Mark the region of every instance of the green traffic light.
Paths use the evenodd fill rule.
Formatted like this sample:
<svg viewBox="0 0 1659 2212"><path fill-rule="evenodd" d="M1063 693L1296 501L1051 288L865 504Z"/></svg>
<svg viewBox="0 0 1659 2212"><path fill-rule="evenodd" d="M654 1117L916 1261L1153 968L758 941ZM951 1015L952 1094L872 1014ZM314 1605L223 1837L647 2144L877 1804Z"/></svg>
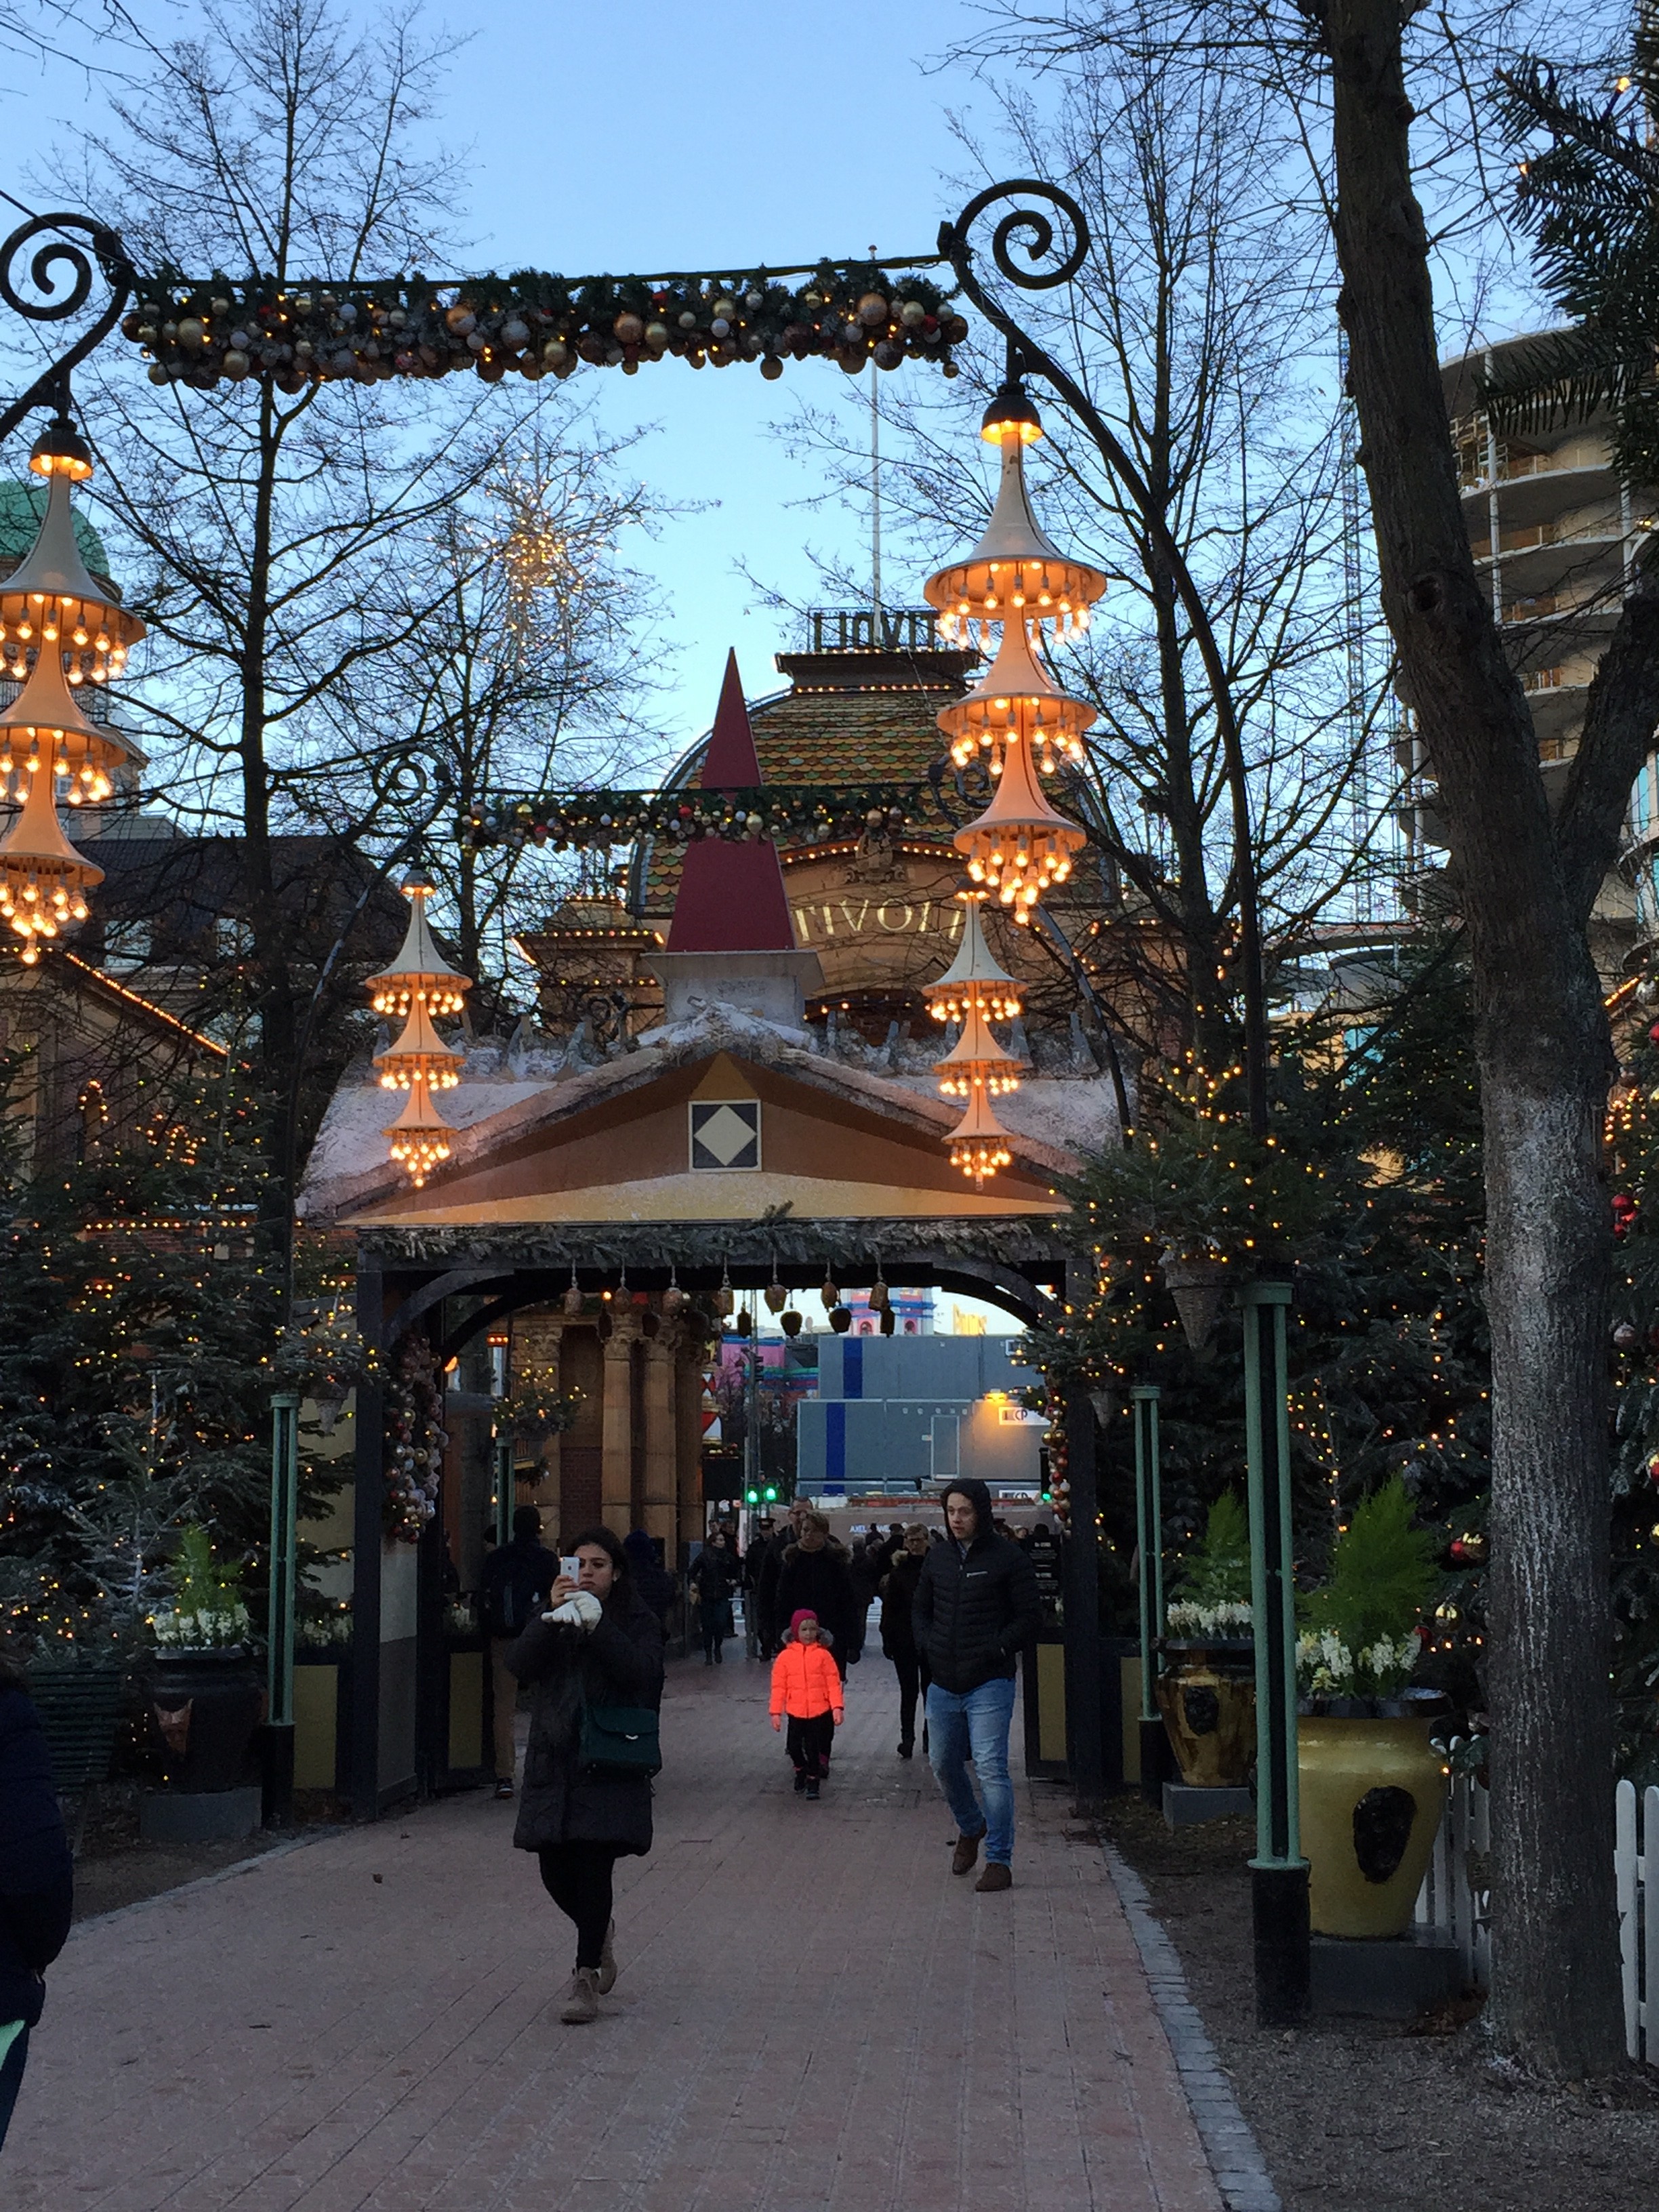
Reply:
<svg viewBox="0 0 1659 2212"><path fill-rule="evenodd" d="M759 1493L757 1490L752 1488L747 1491L745 1502L750 1505L759 1502Z"/></svg>
<svg viewBox="0 0 1659 2212"><path fill-rule="evenodd" d="M765 1501L769 1502L775 1502L778 1494L775 1486L768 1486L764 1492Z"/></svg>

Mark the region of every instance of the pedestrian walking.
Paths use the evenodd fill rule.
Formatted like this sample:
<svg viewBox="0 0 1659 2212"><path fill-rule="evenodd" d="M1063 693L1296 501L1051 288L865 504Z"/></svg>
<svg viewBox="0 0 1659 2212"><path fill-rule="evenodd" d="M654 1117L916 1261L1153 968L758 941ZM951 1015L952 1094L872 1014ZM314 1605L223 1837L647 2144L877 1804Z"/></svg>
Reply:
<svg viewBox="0 0 1659 2212"><path fill-rule="evenodd" d="M676 1577L661 1564L656 1542L645 1529L635 1528L624 1540L623 1547L635 1591L666 1632L667 1617L676 1594Z"/></svg>
<svg viewBox="0 0 1659 2212"><path fill-rule="evenodd" d="M918 1649L913 1615L915 1597L929 1548L927 1528L919 1522L903 1530L902 1547L894 1558L882 1585L882 1608L879 1625L883 1651L895 1667L899 1683L901 1728L897 1755L907 1759L914 1756L915 1717L919 1697L925 1698L931 1678L927 1660Z"/></svg>
<svg viewBox="0 0 1659 2212"><path fill-rule="evenodd" d="M828 1518L810 1507L798 1518L799 1536L786 1547L776 1585L777 1618L786 1621L802 1607L810 1608L828 1634L838 1669L844 1681L848 1663L856 1656L861 1638L858 1635L854 1591L846 1549L831 1535Z"/></svg>
<svg viewBox="0 0 1659 2212"><path fill-rule="evenodd" d="M821 1782L827 1772L834 1729L844 1721L844 1696L842 1676L826 1644L820 1622L810 1609L795 1610L772 1669L770 1699L771 1725L778 1732L787 1715L787 1750L794 1770L794 1790L813 1802L819 1799Z"/></svg>
<svg viewBox="0 0 1659 2212"><path fill-rule="evenodd" d="M512 1541L489 1553L483 1565L480 1587L480 1613L490 1650L493 1724L493 1759L496 1798L513 1797L515 1759L514 1720L518 1685L506 1662L508 1648L547 1605L549 1592L559 1570L559 1559L542 1544L540 1515L533 1505L525 1504L514 1510Z"/></svg>
<svg viewBox="0 0 1659 2212"><path fill-rule="evenodd" d="M512 1674L532 1688L532 1720L514 1845L538 1853L543 1884L578 1934L575 1966L559 2017L568 2025L590 2022L615 1980L613 1875L617 1858L648 1853L653 1839L651 1777L658 1769L656 1722L664 1676L662 1624L635 1586L629 1559L613 1532L602 1526L582 1532L571 1546L580 1570L574 1583L561 1573L552 1584L550 1610L531 1623L507 1655Z"/></svg>
<svg viewBox="0 0 1659 2212"><path fill-rule="evenodd" d="M72 1911L73 1876L71 1856L52 1778L50 1755L37 1708L27 1692L25 1669L9 1653L0 1651L0 2146L3 2144L23 2078L32 2030L41 2018L45 1996L44 1972L58 1956L69 1933Z"/></svg>
<svg viewBox="0 0 1659 2212"><path fill-rule="evenodd" d="M705 1665L723 1664L723 1641L734 1632L731 1598L738 1571L737 1561L726 1546L723 1530L714 1528L690 1571L688 1579L697 1597Z"/></svg>
<svg viewBox="0 0 1659 2212"><path fill-rule="evenodd" d="M933 1770L957 1823L951 1872L963 1876L973 1870L983 1840L987 1862L975 1887L983 1893L1009 1889L1016 1811L1006 1759L1018 1654L1037 1632L1042 1613L1035 1574L1023 1550L994 1531L989 1490L983 1481L960 1478L947 1484L942 1495L948 1536L926 1553L911 1607L916 1646L933 1674L926 1703ZM979 1794L965 1771L971 1758Z"/></svg>
<svg viewBox="0 0 1659 2212"><path fill-rule="evenodd" d="M806 1498L797 1498L789 1507L782 1527L772 1535L758 1561L755 1578L756 1617L761 1657L770 1660L779 1647L781 1624L788 1616L780 1611L777 1589L787 1551L798 1540L799 1533L813 1510Z"/></svg>

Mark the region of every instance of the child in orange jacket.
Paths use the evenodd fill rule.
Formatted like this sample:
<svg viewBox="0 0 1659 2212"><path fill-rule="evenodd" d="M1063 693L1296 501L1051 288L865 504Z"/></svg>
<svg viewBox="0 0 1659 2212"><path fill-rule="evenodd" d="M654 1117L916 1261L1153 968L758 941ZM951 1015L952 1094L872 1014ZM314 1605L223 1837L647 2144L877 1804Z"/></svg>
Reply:
<svg viewBox="0 0 1659 2212"><path fill-rule="evenodd" d="M804 1608L794 1612L771 1674L770 1721L775 1731L781 1730L786 1711L789 1718L787 1747L795 1773L794 1789L813 1802L819 1798L821 1780L827 1769L834 1729L844 1720L844 1694L839 1672L827 1646L828 1638L813 1612Z"/></svg>

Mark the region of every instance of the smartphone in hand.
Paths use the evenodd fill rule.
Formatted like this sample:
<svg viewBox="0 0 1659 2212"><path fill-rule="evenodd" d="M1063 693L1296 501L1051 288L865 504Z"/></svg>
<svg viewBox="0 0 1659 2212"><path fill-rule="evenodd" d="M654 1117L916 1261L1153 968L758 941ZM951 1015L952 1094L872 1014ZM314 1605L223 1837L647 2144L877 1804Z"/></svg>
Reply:
<svg viewBox="0 0 1659 2212"><path fill-rule="evenodd" d="M580 1563L575 1555L562 1556L560 1559L560 1574L574 1583L579 1583Z"/></svg>

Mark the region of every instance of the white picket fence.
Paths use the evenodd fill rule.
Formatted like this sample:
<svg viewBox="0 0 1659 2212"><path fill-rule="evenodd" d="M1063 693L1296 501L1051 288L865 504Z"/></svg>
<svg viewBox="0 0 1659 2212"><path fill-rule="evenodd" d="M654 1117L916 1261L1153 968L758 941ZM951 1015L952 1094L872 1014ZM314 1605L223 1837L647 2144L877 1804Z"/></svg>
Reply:
<svg viewBox="0 0 1659 2212"><path fill-rule="evenodd" d="M1619 1782L1615 1799L1615 1863L1626 2045L1629 2057L1659 2067L1659 1786L1639 1793L1630 1781ZM1414 1909L1417 1925L1449 1936L1457 1946L1468 1985L1484 1990L1490 1980L1490 1795L1472 1775L1453 1775L1449 1780L1447 1802L1429 1869Z"/></svg>

